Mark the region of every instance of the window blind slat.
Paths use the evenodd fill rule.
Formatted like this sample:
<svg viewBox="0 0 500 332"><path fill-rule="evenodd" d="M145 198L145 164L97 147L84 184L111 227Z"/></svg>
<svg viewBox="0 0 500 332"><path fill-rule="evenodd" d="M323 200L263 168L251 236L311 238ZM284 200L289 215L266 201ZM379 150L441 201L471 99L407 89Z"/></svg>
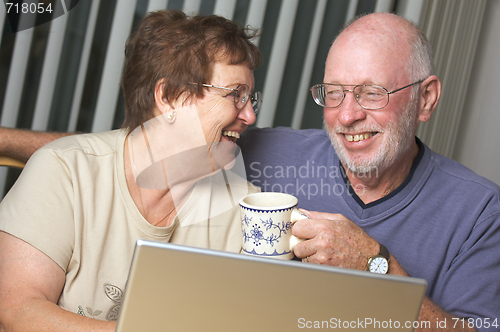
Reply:
<svg viewBox="0 0 500 332"><path fill-rule="evenodd" d="M68 15L64 14L51 22L51 26L49 36L40 82L34 114L32 122L32 129L37 130L47 130L51 107L54 94L57 73L61 55L66 27L67 23ZM56 1L56 12L64 9L61 1Z"/></svg>
<svg viewBox="0 0 500 332"><path fill-rule="evenodd" d="M424 1L428 0L399 0L398 7L398 14L415 23L418 24L420 23L422 12L424 8Z"/></svg>
<svg viewBox="0 0 500 332"><path fill-rule="evenodd" d="M19 109L28 62L34 29L28 29L16 33L15 43L10 67L5 96L2 112L1 125L9 127L15 127L18 115ZM29 26L34 24L35 15L21 15L20 22L23 26Z"/></svg>
<svg viewBox="0 0 500 332"><path fill-rule="evenodd" d="M234 13L236 6L236 0L217 0L215 4L214 12L212 12L216 15L217 15L225 17L229 19L233 19Z"/></svg>
<svg viewBox="0 0 500 332"><path fill-rule="evenodd" d="M349 3L348 11L347 12L344 23L347 24L350 20L354 18L356 14L356 12L358 5L359 0L350 0Z"/></svg>
<svg viewBox="0 0 500 332"><path fill-rule="evenodd" d="M264 96L264 101L261 110L258 115L257 124L258 127L267 127L272 126L279 96L279 93L286 61L298 4L298 0L289 0L281 5L274 41L270 58L268 71L266 75L263 92Z"/></svg>
<svg viewBox="0 0 500 332"><path fill-rule="evenodd" d="M198 13L200 9L201 4L201 0L185 0L184 3L182 10L187 14L190 15Z"/></svg>
<svg viewBox="0 0 500 332"><path fill-rule="evenodd" d="M391 12L394 6L394 0L377 0L374 12Z"/></svg>
<svg viewBox="0 0 500 332"><path fill-rule="evenodd" d="M167 8L168 0L150 0L148 3L147 12L149 12L166 9Z"/></svg>
<svg viewBox="0 0 500 332"><path fill-rule="evenodd" d="M120 87L120 79L124 62L124 56L123 51L125 43L130 34L137 0L122 0L117 2L114 15L110 38L107 50L103 73L98 96L97 105L92 127L92 132L100 132L110 130L112 127L116 105Z"/></svg>
<svg viewBox="0 0 500 332"><path fill-rule="evenodd" d="M250 4L249 9L247 16L246 25L251 26L249 27L261 29L263 24L266 6L267 6L267 0L252 0ZM258 37L253 40L254 45L259 45L260 37Z"/></svg>
<svg viewBox="0 0 500 332"><path fill-rule="evenodd" d="M316 7L313 24L310 34L305 61L301 77L295 108L293 113L292 128L296 129L300 129L305 109L307 99L310 95L308 88L310 83L314 65L314 61L316 57L317 48L320 41L320 35L327 3L327 0L319 0Z"/></svg>
<svg viewBox="0 0 500 332"><path fill-rule="evenodd" d="M72 132L76 131L77 124L84 87L85 81L92 45L92 40L94 33L98 15L98 11L100 4L100 0L93 0L89 15L81 58L79 66L77 79L71 109L70 119L68 125L68 131Z"/></svg>
<svg viewBox="0 0 500 332"><path fill-rule="evenodd" d="M4 26L6 18L6 9L5 7L0 5L0 45L2 41L3 31Z"/></svg>

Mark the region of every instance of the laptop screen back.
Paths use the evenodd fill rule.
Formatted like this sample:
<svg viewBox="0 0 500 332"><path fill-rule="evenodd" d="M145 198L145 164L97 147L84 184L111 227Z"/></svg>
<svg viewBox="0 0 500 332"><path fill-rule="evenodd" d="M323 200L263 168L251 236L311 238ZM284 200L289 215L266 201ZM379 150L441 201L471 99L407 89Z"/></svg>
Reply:
<svg viewBox="0 0 500 332"><path fill-rule="evenodd" d="M292 261L283 261L174 245L138 240L117 327L117 332L140 331L297 331L312 328L387 329L394 328L405 331L412 331L424 297L426 288L425 280L412 278L373 274L366 272Z"/></svg>

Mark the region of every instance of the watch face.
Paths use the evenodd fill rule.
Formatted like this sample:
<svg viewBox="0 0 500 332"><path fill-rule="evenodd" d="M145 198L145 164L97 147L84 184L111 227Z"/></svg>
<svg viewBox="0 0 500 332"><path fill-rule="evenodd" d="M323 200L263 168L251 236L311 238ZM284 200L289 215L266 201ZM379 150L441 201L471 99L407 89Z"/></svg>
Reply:
<svg viewBox="0 0 500 332"><path fill-rule="evenodd" d="M384 257L380 256L373 257L370 262L369 271L373 273L386 274L388 271L388 262Z"/></svg>

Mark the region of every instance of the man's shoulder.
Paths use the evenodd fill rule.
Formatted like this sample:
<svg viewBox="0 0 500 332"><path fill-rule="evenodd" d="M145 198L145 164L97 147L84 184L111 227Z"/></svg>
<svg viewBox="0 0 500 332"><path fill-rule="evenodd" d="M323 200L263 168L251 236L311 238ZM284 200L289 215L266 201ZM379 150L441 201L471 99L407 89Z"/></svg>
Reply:
<svg viewBox="0 0 500 332"><path fill-rule="evenodd" d="M328 139L328 136L325 130L321 129L293 129L288 127L264 128L250 127L242 136L255 137L264 137L289 138L296 138L300 139L309 138L315 138Z"/></svg>
<svg viewBox="0 0 500 332"><path fill-rule="evenodd" d="M252 150L284 148L282 149L294 148L303 149L309 147L307 146L323 147L323 144L331 145L329 138L325 130L317 129L304 129L298 130L286 127L266 128L259 128L253 127L244 132L238 143L242 149L247 151Z"/></svg>
<svg viewBox="0 0 500 332"><path fill-rule="evenodd" d="M488 179L476 173L459 162L449 158L429 149L431 153L431 159L443 180L449 182L462 186L467 186L471 192L477 193L480 190L484 190L492 193L499 198L500 194L500 186Z"/></svg>
<svg viewBox="0 0 500 332"><path fill-rule="evenodd" d="M284 158L293 158L299 155L309 155L319 153L324 154L333 148L327 134L324 130L316 129L310 129L296 130L284 127L278 127L276 128L253 128L244 133L244 134L238 142L245 158L245 162L255 159Z"/></svg>

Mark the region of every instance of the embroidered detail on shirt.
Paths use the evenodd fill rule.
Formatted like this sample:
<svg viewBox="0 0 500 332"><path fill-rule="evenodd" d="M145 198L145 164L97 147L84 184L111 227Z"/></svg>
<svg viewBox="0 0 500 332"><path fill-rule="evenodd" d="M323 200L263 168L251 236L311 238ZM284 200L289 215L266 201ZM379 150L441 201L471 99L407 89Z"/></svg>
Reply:
<svg viewBox="0 0 500 332"><path fill-rule="evenodd" d="M104 284L104 290L106 295L115 305L112 306L109 310L107 314L105 319L109 321L115 321L119 318L118 317L121 307L123 296L123 292L118 286L109 284Z"/></svg>
<svg viewBox="0 0 500 332"><path fill-rule="evenodd" d="M93 318L95 318L101 314L102 312L101 310L97 310L93 311L91 308L87 307L87 313ZM78 309L77 314L82 316L86 316L84 311L82 307L83 306L78 306Z"/></svg>
<svg viewBox="0 0 500 332"><path fill-rule="evenodd" d="M95 318L101 314L102 312L101 310L97 310L93 311L91 308L87 307L86 310L87 308L87 313L93 318Z"/></svg>

